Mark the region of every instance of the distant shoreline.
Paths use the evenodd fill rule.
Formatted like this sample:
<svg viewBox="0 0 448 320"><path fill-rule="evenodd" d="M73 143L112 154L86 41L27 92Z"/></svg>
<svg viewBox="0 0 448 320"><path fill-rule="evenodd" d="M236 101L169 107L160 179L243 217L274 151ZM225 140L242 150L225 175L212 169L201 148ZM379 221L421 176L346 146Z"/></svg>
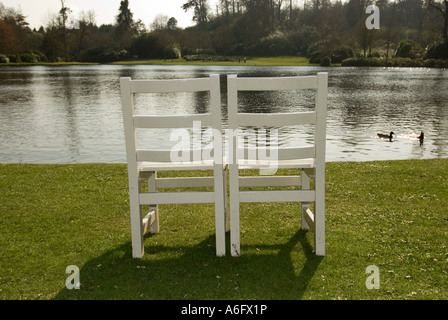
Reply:
<svg viewBox="0 0 448 320"><path fill-rule="evenodd" d="M225 57L227 59L213 60L208 57L202 60L187 60L183 58L177 59L145 59L127 60L104 63L92 62L52 62L20 63L0 63L0 66L70 66L83 65L161 65L174 65L211 66L302 66L306 67L319 66L321 65L310 63L306 57L284 56L279 57L247 57L245 61L243 57ZM331 67L338 67L342 66L347 67L416 67L439 68L448 68L448 60L438 59L426 59L392 58L387 60L383 58L364 58L349 58L337 64L331 64Z"/></svg>
<svg viewBox="0 0 448 320"><path fill-rule="evenodd" d="M23 62L19 63L0 63L0 67L5 66L11 67L30 66L58 66L87 65L100 65L100 63L86 62L34 62L36 63L28 62Z"/></svg>
<svg viewBox="0 0 448 320"><path fill-rule="evenodd" d="M190 61L182 58L180 59L145 59L127 60L104 63L88 62L54 62L18 63L0 63L0 67L3 66L60 66L83 65L99 65L103 64L120 65L205 65L228 66L298 66L318 66L318 64L311 64L306 57L283 56L285 57L247 57L244 63L244 57L229 57L225 60L202 60Z"/></svg>

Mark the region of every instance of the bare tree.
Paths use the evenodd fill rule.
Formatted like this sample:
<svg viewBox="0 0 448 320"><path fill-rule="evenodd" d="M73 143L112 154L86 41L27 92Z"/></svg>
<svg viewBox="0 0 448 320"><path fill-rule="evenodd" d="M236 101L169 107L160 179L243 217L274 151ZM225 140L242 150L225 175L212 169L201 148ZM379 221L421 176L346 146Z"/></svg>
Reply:
<svg viewBox="0 0 448 320"><path fill-rule="evenodd" d="M187 2L183 4L181 8L186 11L193 9L194 11L193 20L196 21L199 26L203 26L208 20L209 5L208 4L207 0L188 0Z"/></svg>
<svg viewBox="0 0 448 320"><path fill-rule="evenodd" d="M83 40L89 29L90 28L91 28L96 24L95 19L96 13L92 10L90 10L86 12L85 11L81 11L79 15L79 36L77 52L77 57L79 61L81 57L80 55L83 42Z"/></svg>
<svg viewBox="0 0 448 320"><path fill-rule="evenodd" d="M169 17L165 15L161 14L158 14L154 19L152 23L151 24L151 30L162 30L167 28L168 26Z"/></svg>
<svg viewBox="0 0 448 320"><path fill-rule="evenodd" d="M432 0L426 0L426 5L429 7L436 9L442 15L443 19L443 21L442 36L444 40L447 40L448 26L448 0L438 0L440 1Z"/></svg>

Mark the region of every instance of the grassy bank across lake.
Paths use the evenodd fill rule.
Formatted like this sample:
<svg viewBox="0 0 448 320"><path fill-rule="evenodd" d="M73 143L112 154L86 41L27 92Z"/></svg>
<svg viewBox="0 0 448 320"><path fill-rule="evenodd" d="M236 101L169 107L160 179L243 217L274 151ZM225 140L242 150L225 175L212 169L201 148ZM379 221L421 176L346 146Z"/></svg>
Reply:
<svg viewBox="0 0 448 320"><path fill-rule="evenodd" d="M127 65L209 65L232 66L313 66L316 64L310 64L306 57L284 56L282 57L247 57L246 62L244 62L244 57L233 57L227 58L231 61L204 61L200 60L198 61L190 61L183 59L162 59L140 60L132 60L115 62L112 64Z"/></svg>
<svg viewBox="0 0 448 320"><path fill-rule="evenodd" d="M0 66L9 66L13 67L20 66L67 66L88 65L98 65L98 63L86 62L21 62L19 63L1 63Z"/></svg>
<svg viewBox="0 0 448 320"><path fill-rule="evenodd" d="M241 209L241 256L235 259L229 255L229 234L227 234L227 256L215 257L214 214L213 205L160 205L160 234L145 236L145 256L141 259L132 259L131 250L127 173L126 164L85 164L63 165L0 164L0 299L267 299L279 300L315 299L448 299L448 159L358 162L336 162L327 164L326 257L318 257L313 254L313 233L300 230L299 204L242 204ZM81 290L68 290L65 286L66 268L71 265L79 266ZM366 289L366 267L376 265L379 271L379 289Z"/></svg>
<svg viewBox="0 0 448 320"><path fill-rule="evenodd" d="M246 62L244 62L244 57L228 57L226 61L211 60L203 61L202 60L196 61L192 61L184 59L158 59L136 60L131 60L111 62L110 64L117 65L195 65L238 66L316 66L316 64L310 64L306 57L286 56L280 57L247 57ZM62 66L85 65L97 65L100 63L80 62L40 62L36 63L1 63L0 66Z"/></svg>

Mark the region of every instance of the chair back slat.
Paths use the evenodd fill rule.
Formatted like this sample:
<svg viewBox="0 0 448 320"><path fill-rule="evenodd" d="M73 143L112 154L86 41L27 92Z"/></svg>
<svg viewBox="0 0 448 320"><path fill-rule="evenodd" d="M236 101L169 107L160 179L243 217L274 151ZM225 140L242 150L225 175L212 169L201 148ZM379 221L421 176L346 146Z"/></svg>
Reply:
<svg viewBox="0 0 448 320"><path fill-rule="evenodd" d="M283 113L238 113L238 124L242 126L290 126L294 125L315 124L316 122L316 114L313 110L312 112L305 112Z"/></svg>
<svg viewBox="0 0 448 320"><path fill-rule="evenodd" d="M240 77L236 78L238 89L238 91L268 91L291 90L317 89L317 76L303 76L301 77L283 77L280 79L276 77L259 77L254 80L254 78L245 77Z"/></svg>
<svg viewBox="0 0 448 320"><path fill-rule="evenodd" d="M192 79L181 79L159 80L132 80L130 87L131 93L159 93L182 92L190 92L209 91L211 87L210 80L207 78L194 78Z"/></svg>
<svg viewBox="0 0 448 320"><path fill-rule="evenodd" d="M194 126L194 122L199 122L201 126L212 126L212 118L211 114L196 114L194 115L168 116L134 116L134 127L137 128L190 128Z"/></svg>

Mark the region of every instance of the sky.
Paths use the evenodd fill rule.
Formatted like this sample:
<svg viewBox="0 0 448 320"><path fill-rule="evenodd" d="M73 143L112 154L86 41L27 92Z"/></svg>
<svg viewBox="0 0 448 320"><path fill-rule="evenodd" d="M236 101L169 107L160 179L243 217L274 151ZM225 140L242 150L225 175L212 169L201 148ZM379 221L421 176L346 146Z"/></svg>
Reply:
<svg viewBox="0 0 448 320"><path fill-rule="evenodd" d="M160 14L175 18L178 22L178 27L184 28L195 24L192 20L193 13L190 9L187 13L181 8L182 4L186 3L186 0L129 0L129 7L132 13L135 21L141 19L148 28L156 16ZM45 26L48 17L59 12L61 5L61 0L0 0L3 5L8 8L20 9L32 29L37 29L41 26ZM71 9L75 17L79 16L79 12L93 10L96 14L96 23L97 25L114 23L120 6L120 0L65 0L65 6ZM218 0L210 0L209 2L215 12L215 6Z"/></svg>

